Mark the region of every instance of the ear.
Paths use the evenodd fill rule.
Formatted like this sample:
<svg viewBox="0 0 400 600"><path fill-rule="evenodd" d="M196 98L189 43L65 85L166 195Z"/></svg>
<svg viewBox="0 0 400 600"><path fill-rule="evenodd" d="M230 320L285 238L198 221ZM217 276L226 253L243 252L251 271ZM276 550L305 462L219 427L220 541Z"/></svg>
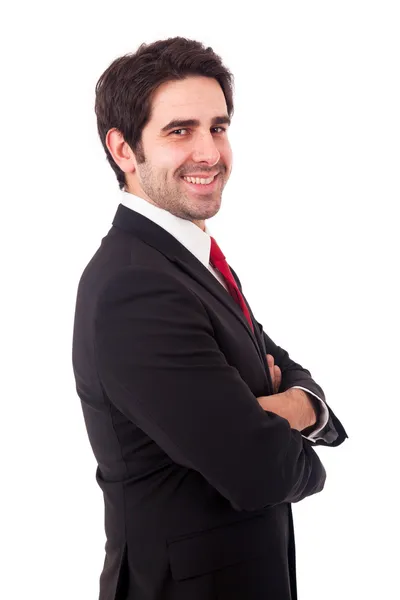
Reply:
<svg viewBox="0 0 400 600"><path fill-rule="evenodd" d="M136 168L136 161L132 150L125 140L119 129L113 128L107 132L105 141L108 149L113 159L120 169L125 173L133 173Z"/></svg>

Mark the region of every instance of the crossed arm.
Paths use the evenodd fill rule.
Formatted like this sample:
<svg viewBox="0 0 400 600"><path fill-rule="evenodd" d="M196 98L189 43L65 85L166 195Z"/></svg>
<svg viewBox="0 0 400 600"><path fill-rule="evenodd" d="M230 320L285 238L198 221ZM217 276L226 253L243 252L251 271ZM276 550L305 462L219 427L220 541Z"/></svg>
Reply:
<svg viewBox="0 0 400 600"><path fill-rule="evenodd" d="M175 278L150 268L129 266L117 273L98 298L95 322L95 347L96 365L101 386L108 401L145 433L178 465L198 472L238 510L252 511L283 502L297 502L323 489L326 475L322 463L310 444L280 416L263 410L236 368L230 365L216 342L207 312L199 299ZM284 351L275 346L274 353L282 367L282 386L286 389L303 381L297 370L292 381L291 368L299 369L297 364L285 357Z"/></svg>

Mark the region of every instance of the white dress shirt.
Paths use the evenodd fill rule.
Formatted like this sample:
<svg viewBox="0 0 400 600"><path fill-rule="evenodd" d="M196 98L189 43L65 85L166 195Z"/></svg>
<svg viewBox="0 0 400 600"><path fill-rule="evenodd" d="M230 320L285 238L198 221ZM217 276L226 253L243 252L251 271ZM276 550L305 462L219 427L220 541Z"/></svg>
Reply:
<svg viewBox="0 0 400 600"><path fill-rule="evenodd" d="M119 202L128 208L144 216L164 229L174 237L188 250L213 274L223 287L227 290L227 286L223 277L210 263L211 235L209 228L205 224L205 231L203 231L196 225L190 221L176 216L165 210L148 202L142 198L122 190L119 194ZM319 439L318 434L325 426L329 418L328 410L324 401L315 394L306 388L299 386L292 386L295 388L301 389L315 397L320 401L322 410L319 420L315 425L314 430L309 435L303 436L312 441Z"/></svg>

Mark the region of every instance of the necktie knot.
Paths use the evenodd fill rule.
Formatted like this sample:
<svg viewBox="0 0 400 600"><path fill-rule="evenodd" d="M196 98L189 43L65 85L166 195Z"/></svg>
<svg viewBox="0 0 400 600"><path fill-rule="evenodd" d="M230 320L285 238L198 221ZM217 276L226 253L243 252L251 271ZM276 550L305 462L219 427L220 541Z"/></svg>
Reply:
<svg viewBox="0 0 400 600"><path fill-rule="evenodd" d="M214 266L218 263L225 261L225 257L214 238L210 236L211 238L210 260L211 264Z"/></svg>

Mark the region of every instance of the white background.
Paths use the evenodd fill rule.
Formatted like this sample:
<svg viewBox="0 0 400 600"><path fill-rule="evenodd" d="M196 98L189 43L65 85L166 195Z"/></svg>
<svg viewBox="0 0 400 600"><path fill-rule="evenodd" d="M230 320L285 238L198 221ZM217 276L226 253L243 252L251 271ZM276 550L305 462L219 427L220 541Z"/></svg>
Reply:
<svg viewBox="0 0 400 600"><path fill-rule="evenodd" d="M398 592L399 527L397 483L399 471L399 397L398 238L400 107L399 70L400 43L397 1L281 1L261 3L244 2L235 8L231 2L120 2L16 3L2 10L1 63L1 311L2 372L1 499L1 597L9 600L38 597L42 600L96 600L104 555L103 500L94 478L96 465L87 438L72 372L71 349L76 290L81 272L108 231L118 203L118 183L106 160L97 133L93 107L95 82L115 57L135 51L140 43L182 34L212 46L236 76L235 111L230 135L235 163L220 213L207 223L242 282L245 294L266 332L313 374L350 437L341 447L317 449L329 475L324 492L293 506L296 532L299 600L395 597Z"/></svg>

